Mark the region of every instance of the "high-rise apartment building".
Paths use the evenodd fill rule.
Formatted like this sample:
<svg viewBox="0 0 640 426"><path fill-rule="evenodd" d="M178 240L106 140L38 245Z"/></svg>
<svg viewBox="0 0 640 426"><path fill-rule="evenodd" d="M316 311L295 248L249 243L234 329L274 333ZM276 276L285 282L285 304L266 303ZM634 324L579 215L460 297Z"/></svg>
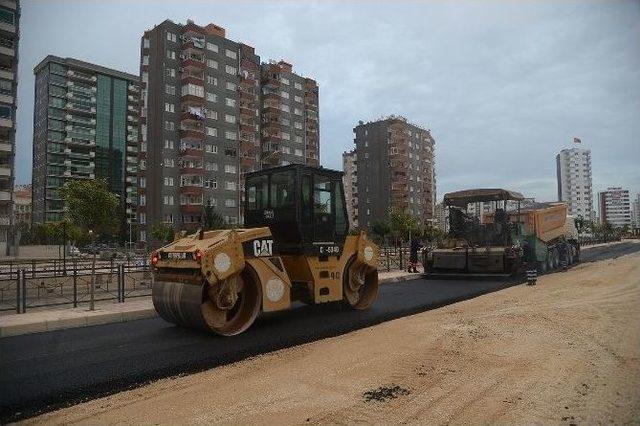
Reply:
<svg viewBox="0 0 640 426"><path fill-rule="evenodd" d="M563 149L556 157L557 174L558 196L558 200L567 203L569 209L569 213L575 217L582 217L588 220L592 220L593 199L592 182L591 153L589 149L577 148Z"/></svg>
<svg viewBox="0 0 640 426"><path fill-rule="evenodd" d="M615 227L622 227L627 226L631 227L632 223L631 216L631 208L629 191L619 187L610 187L605 191L599 192L598 197L600 223L608 222Z"/></svg>
<svg viewBox="0 0 640 426"><path fill-rule="evenodd" d="M13 249L17 243L15 239L15 231L13 217L13 191L15 172L15 144L17 83L20 6L18 0L0 0L0 255L14 254Z"/></svg>
<svg viewBox="0 0 640 426"><path fill-rule="evenodd" d="M343 181L346 204L350 228L354 229L358 227L358 199L357 176L357 156L355 150L343 152Z"/></svg>
<svg viewBox="0 0 640 426"><path fill-rule="evenodd" d="M111 190L120 196L123 210L122 222L135 220L138 162L140 86L138 76L70 58L62 58L49 55L33 69L36 77L35 94L32 189L33 193L33 223L55 222L62 219L64 206L59 190L68 180L104 178Z"/></svg>
<svg viewBox="0 0 640 426"><path fill-rule="evenodd" d="M265 167L297 163L318 164L318 87L314 80L297 76L287 62L262 64L253 47L226 38L224 29L214 24L200 26L191 21L184 25L167 20L143 34L141 43L142 112L139 187L139 223L148 229L141 229L140 240L147 241L149 227L161 223L172 225L176 230L197 228L201 225L204 206L211 205L230 224L241 222L244 174Z"/></svg>
<svg viewBox="0 0 640 426"><path fill-rule="evenodd" d="M633 201L632 206L632 228L635 232L637 234L635 235L640 234L640 194L636 194L636 199Z"/></svg>
<svg viewBox="0 0 640 426"><path fill-rule="evenodd" d="M361 228L370 228L374 222L388 219L390 211L401 211L416 217L422 226L433 225L436 188L434 153L435 142L429 131L412 124L402 117L391 116L377 121L365 123L361 122L354 128L357 160L358 221Z"/></svg>

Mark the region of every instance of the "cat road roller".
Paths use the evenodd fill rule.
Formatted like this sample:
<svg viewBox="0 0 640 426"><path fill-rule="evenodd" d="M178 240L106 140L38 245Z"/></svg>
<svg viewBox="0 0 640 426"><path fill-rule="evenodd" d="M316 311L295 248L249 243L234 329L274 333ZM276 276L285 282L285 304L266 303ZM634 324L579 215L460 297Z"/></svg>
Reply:
<svg viewBox="0 0 640 426"><path fill-rule="evenodd" d="M247 329L261 312L271 312L289 309L294 301L317 304L340 301L355 309L368 309L377 298L379 248L363 234L350 235L341 172L301 165L289 165L246 174L245 186L244 229L202 231L180 238L154 252L152 259L154 278L152 293L154 308L163 319L182 326L209 330L224 336L236 335Z"/></svg>

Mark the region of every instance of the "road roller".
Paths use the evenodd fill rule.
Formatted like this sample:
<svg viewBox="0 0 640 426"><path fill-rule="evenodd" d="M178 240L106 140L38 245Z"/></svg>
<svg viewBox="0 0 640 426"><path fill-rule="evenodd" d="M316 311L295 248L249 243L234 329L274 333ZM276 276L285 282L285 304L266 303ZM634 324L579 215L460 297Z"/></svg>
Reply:
<svg viewBox="0 0 640 426"><path fill-rule="evenodd" d="M247 329L261 312L273 312L289 309L296 300L306 304L343 303L356 310L368 309L375 302L378 291L378 272L379 248L362 232L356 235L350 235L341 172L303 165L289 165L248 173L245 179L244 229L199 230L192 234L179 237L153 253L151 260L154 278L152 290L153 305L161 318L181 326L206 330L225 336L237 335Z"/></svg>

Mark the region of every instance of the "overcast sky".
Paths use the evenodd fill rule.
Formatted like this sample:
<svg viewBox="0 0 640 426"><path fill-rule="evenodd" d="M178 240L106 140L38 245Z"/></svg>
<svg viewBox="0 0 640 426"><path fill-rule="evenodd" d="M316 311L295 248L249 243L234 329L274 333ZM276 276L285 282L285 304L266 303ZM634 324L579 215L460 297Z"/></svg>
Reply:
<svg viewBox="0 0 640 426"><path fill-rule="evenodd" d="M326 167L342 169L341 153L353 147L353 128L359 120L367 121L391 114L402 115L410 121L430 129L436 141L438 200L449 190L487 186L509 187L544 201L557 199L555 153L572 145L573 136L581 138L583 147L592 149L594 191L618 185L640 193L640 2L589 1L535 2L518 1L466 2L457 1L319 2L108 1L48 1L22 0L17 129L16 184L31 182L34 86L33 67L48 54L76 58L135 74L139 74L139 48L142 32L167 18L184 24L189 17L199 24L215 23L227 29L227 37L253 45L263 61L282 58L293 64L295 72L317 79L320 87L321 164Z"/></svg>

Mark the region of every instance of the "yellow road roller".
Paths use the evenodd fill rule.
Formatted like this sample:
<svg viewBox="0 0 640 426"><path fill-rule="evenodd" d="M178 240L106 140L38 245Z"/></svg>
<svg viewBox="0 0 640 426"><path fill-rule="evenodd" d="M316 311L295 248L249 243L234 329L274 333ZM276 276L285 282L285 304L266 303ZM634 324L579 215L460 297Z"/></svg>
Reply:
<svg viewBox="0 0 640 426"><path fill-rule="evenodd" d="M350 236L341 172L302 165L289 165L248 173L245 182L244 228L207 231L199 230L193 234L179 238L154 252L152 259L154 278L152 293L154 308L163 319L185 327L205 329L226 336L236 335L247 329L261 312L271 312L289 309L294 301L317 304L340 301L355 309L368 309L377 298L379 248L362 233Z"/></svg>

